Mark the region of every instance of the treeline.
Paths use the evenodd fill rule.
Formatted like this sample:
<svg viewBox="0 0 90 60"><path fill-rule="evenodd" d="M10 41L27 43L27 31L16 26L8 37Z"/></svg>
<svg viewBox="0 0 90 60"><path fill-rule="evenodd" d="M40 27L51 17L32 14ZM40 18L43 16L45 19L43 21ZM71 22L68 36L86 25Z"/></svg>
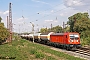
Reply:
<svg viewBox="0 0 90 60"><path fill-rule="evenodd" d="M6 40L9 35L9 34L8 30L4 27L4 23L1 22L2 18L0 16L0 44L2 44L2 42Z"/></svg>
<svg viewBox="0 0 90 60"><path fill-rule="evenodd" d="M54 32L76 32L80 33L81 41L82 45L90 45L90 30L89 32L90 28L90 21L89 14L87 13L77 13L67 18L70 20L68 20L66 25L68 25L64 28L60 27L62 26L57 26L50 28L46 29L48 28L41 28L40 31L42 33L53 31Z"/></svg>
<svg viewBox="0 0 90 60"><path fill-rule="evenodd" d="M41 28L40 31L42 33L53 32L58 32L58 33L63 31L62 27L58 25L59 26L57 26L50 28Z"/></svg>

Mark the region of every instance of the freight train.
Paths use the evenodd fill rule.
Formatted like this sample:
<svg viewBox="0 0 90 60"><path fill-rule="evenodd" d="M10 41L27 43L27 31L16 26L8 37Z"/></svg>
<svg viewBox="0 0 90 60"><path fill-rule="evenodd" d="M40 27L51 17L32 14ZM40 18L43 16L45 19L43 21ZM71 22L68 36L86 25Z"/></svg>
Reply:
<svg viewBox="0 0 90 60"><path fill-rule="evenodd" d="M48 33L41 33L33 34L25 35L21 35L21 37L29 40L33 40L34 38L34 41L41 43L42 42L45 44L49 44L50 45L51 44L56 46L66 48L64 49L70 50L74 48L76 48L76 49L81 47L80 41L80 37L79 33L70 32L62 33L57 33L52 32Z"/></svg>

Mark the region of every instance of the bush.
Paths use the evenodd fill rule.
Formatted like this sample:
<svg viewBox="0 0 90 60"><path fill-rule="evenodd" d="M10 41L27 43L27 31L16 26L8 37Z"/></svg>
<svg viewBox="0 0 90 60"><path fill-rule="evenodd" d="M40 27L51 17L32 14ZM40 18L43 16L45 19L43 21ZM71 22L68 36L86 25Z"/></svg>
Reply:
<svg viewBox="0 0 90 60"><path fill-rule="evenodd" d="M81 35L81 44L84 45L90 45L90 31L89 30L85 30L87 31L83 31L80 35Z"/></svg>
<svg viewBox="0 0 90 60"><path fill-rule="evenodd" d="M90 45L90 37L85 37L87 38L81 38L81 42L82 46L86 45Z"/></svg>
<svg viewBox="0 0 90 60"><path fill-rule="evenodd" d="M9 33L7 29L5 28L3 23L0 23L0 42L2 43L3 40L7 40L6 39L9 35Z"/></svg>

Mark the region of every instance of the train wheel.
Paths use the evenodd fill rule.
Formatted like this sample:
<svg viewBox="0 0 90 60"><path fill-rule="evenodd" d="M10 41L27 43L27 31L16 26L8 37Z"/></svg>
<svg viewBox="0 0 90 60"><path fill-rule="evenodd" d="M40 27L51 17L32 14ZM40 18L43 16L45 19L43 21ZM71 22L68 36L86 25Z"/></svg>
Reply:
<svg viewBox="0 0 90 60"><path fill-rule="evenodd" d="M65 47L67 48L65 49L69 51L70 49L70 47Z"/></svg>
<svg viewBox="0 0 90 60"><path fill-rule="evenodd" d="M45 44L49 45L50 43L50 41L46 41L48 42Z"/></svg>
<svg viewBox="0 0 90 60"><path fill-rule="evenodd" d="M40 43L41 41L41 39L37 39L39 40L36 42Z"/></svg>

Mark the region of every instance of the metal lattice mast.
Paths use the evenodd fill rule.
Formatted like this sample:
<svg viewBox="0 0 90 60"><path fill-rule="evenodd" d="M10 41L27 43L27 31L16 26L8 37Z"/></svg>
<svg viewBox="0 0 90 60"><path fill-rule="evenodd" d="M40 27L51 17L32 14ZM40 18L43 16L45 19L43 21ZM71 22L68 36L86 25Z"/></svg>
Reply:
<svg viewBox="0 0 90 60"><path fill-rule="evenodd" d="M7 18L7 28L9 31L9 24L8 15Z"/></svg>
<svg viewBox="0 0 90 60"><path fill-rule="evenodd" d="M11 3L9 3L9 25L10 37L10 43L12 40L12 12L11 7Z"/></svg>

